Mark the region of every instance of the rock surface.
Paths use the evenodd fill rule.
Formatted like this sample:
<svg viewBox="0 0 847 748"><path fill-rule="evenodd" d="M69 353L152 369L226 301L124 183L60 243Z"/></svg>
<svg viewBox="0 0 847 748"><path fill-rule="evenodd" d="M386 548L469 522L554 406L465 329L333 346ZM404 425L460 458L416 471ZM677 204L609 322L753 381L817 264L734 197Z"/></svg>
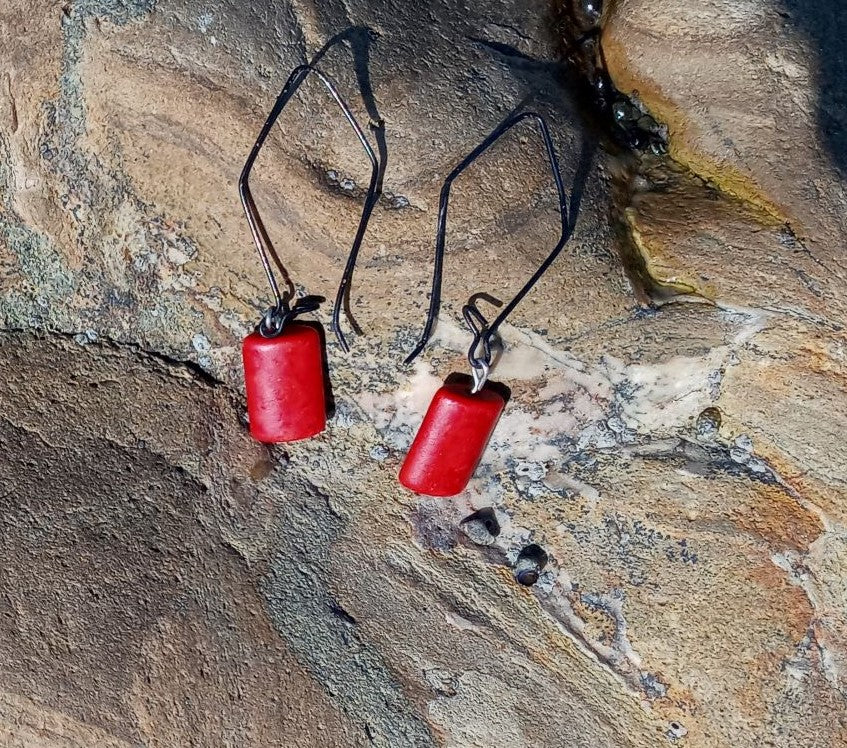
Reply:
<svg viewBox="0 0 847 748"><path fill-rule="evenodd" d="M760 207L777 220L787 224L815 257L834 263L828 271L843 279L845 268L835 248L842 247L847 226L843 172L847 151L843 138L847 121L842 78L833 84L844 64L843 50L828 43L830 38L842 39L847 26L840 4L831 0L811 4L804 0L773 2L762 0L706 0L702 3L636 0L619 0L603 32L604 57L617 87L628 93L634 93L670 128L672 157L725 192Z"/></svg>
<svg viewBox="0 0 847 748"><path fill-rule="evenodd" d="M0 739L13 746L655 746L818 746L847 741L844 676L847 647L844 398L843 189L833 139L815 137L817 82L798 60L811 41L765 2L678 4L653 16L646 2L623 0L607 12L603 41L611 75L669 125L672 161L621 162L589 134L544 3L313 3L203 5L192 0L83 0L62 5L9 1L0 11L5 73L0 82L0 448ZM324 435L283 448L258 445L246 435L238 344L270 301L235 191L242 162L287 72L342 32L321 59L377 141L382 120L389 165L353 287L353 309L367 336L353 336L350 356L327 346L336 412ZM452 501L419 499L399 489L394 475L430 397L446 374L463 370L468 336L457 316L464 299L482 289L504 297L531 273L556 238L555 197L531 127L499 145L454 187L444 301L436 338L414 366L401 365L423 322L438 194L445 174L502 118L524 101L550 117L578 221L568 249L503 330L507 348L495 375L513 396L469 491ZM332 295L360 213L368 173L359 147L320 87L309 82L285 114L258 163L254 191L289 272L303 291ZM792 118L767 131L737 112L777 88L790 99ZM761 88L728 77L730 48L761 68ZM535 586L518 585L514 571L538 545L548 560Z"/></svg>

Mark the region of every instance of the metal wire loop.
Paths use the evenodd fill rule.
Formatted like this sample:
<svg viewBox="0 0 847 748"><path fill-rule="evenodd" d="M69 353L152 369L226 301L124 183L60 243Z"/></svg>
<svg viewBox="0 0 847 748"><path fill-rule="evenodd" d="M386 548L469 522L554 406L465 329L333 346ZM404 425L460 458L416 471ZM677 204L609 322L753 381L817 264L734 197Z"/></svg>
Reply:
<svg viewBox="0 0 847 748"><path fill-rule="evenodd" d="M316 296L306 296L298 299L294 306L287 309L278 306L269 308L265 312L256 329L263 337L272 338L281 334L289 322L299 315L315 311L319 308L320 303L325 301L324 297Z"/></svg>
<svg viewBox="0 0 847 748"><path fill-rule="evenodd" d="M490 337L486 335L490 327L488 321L477 306L478 301L483 300L498 308L502 306L502 301L482 291L473 295L462 308L462 313L466 323L473 334L473 338L467 354L468 361L471 367L474 383L472 394L481 390L488 378L493 362L493 346L499 341L499 337Z"/></svg>
<svg viewBox="0 0 847 748"><path fill-rule="evenodd" d="M484 367L491 368L491 346L499 328L513 310L535 285L561 252L569 237L569 223L567 199L554 144L547 124L543 117L535 112L527 111L511 115L498 126L450 172L443 184L440 195L433 275L427 319L421 336L415 348L406 359L406 363L413 361L421 352L431 337L440 310L447 218L451 187L456 178L472 164L502 136L527 118L536 122L545 148L557 193L561 225L561 232L558 242L533 274L512 299L502 309L491 324L483 324L485 319L474 305L474 298L483 298L488 295L476 294L462 310L465 318L474 333L474 339L469 358L476 382ZM477 357L477 350L482 344L483 358ZM488 375L487 370L481 375L483 384ZM479 324L474 327L473 318Z"/></svg>
<svg viewBox="0 0 847 748"><path fill-rule="evenodd" d="M285 312L275 307L267 309L259 323L257 330L264 338L272 338L278 336L283 331L285 316Z"/></svg>
<svg viewBox="0 0 847 748"><path fill-rule="evenodd" d="M349 107L340 95L333 81L317 67L309 64L303 64L294 69L283 87L248 156L239 179L239 194L251 232L276 303L263 318L258 329L278 335L291 318L308 310L299 301L292 310L291 303L296 291L289 277L285 276L286 290L282 293L272 266L271 257L284 274L284 270L258 211L249 186L249 177L258 155L279 115L310 73L318 77L342 111L363 147L371 165L371 177L359 225L351 247L337 292L332 318L332 329L344 352L350 350L340 326L340 314L343 307L352 326L358 333L359 329L344 302L349 292L360 247L373 209L379 196L379 188L381 165L372 147ZM271 319L282 321L270 324ZM314 306L307 311L312 311L318 307Z"/></svg>

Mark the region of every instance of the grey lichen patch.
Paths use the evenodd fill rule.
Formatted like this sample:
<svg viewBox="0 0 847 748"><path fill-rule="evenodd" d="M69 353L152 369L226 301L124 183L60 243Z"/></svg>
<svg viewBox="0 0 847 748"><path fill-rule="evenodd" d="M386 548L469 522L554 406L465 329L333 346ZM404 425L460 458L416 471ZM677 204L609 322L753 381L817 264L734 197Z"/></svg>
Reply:
<svg viewBox="0 0 847 748"><path fill-rule="evenodd" d="M0 237L16 256L19 270L37 296L47 299L63 300L75 292L77 284L74 275L62 264L60 255L50 240L45 236L19 223L14 225L0 219Z"/></svg>
<svg viewBox="0 0 847 748"><path fill-rule="evenodd" d="M72 5L73 10L84 16L103 18L115 24L122 25L139 19L153 11L156 6L157 0L79 0Z"/></svg>
<svg viewBox="0 0 847 748"><path fill-rule="evenodd" d="M272 560L262 585L269 612L279 633L297 656L352 718L368 725L372 744L389 748L400 745L433 746L437 744L429 729L406 698L387 665L376 651L363 642L348 635L346 619L326 615L325 611L337 604L322 580L327 578L330 546L343 529L344 521L329 509L327 497L301 480L293 484L290 474L287 488L292 498L283 508L278 521L279 541L286 549Z"/></svg>
<svg viewBox="0 0 847 748"><path fill-rule="evenodd" d="M678 439L641 439L627 450L628 454L646 459L670 460L692 474L707 477L717 477L723 474L742 476L754 481L772 485L777 484L783 486L790 493L786 482L768 462L753 455L752 443L748 444L745 437L741 437L741 443L727 441L719 437L705 438L695 441L685 437Z"/></svg>
<svg viewBox="0 0 847 748"><path fill-rule="evenodd" d="M14 256L14 265L9 268L10 273L19 274L24 281L18 288L0 296L0 315L9 327L39 326L43 324L49 327L59 326L66 320L62 317L66 315L65 301L76 291L76 280L73 274L66 268L56 247L46 235L26 225L15 212L12 200L14 192L14 180L11 170L12 160L8 140L0 133L0 201L2 205L0 212L0 241Z"/></svg>
<svg viewBox="0 0 847 748"><path fill-rule="evenodd" d="M40 162L60 200L71 246L59 246L55 239L26 224L15 211L14 159L7 140L1 135L0 194L4 206L0 216L0 240L8 247L16 261L10 270L22 280L0 297L0 313L9 328L41 327L68 332L87 327L115 339L157 347L176 358L184 355L192 330L207 326L202 298L186 303L185 293L193 294L195 281L183 268L197 256L197 246L183 222L165 217L156 207L141 200L121 167L122 160L117 141L111 141L109 159L83 145L87 129L84 84L80 73L85 38L96 15L116 23L127 23L152 10L153 3L92 3L71 4L62 18L63 55L58 97L44 104L45 126L39 133ZM208 356L200 363L208 369L216 368L217 362Z"/></svg>
<svg viewBox="0 0 847 748"><path fill-rule="evenodd" d="M648 570L651 564L659 562L665 559L670 562L692 565L697 563L696 543L685 538L678 538L640 519L634 520L620 514L609 514L603 516L602 525L593 540L600 540L604 548L604 553L622 573L630 585L637 587L649 585ZM590 542L592 538L588 535L575 523L567 523L566 528L579 539ZM679 573L686 573L680 568Z"/></svg>
<svg viewBox="0 0 847 748"><path fill-rule="evenodd" d="M347 197L362 198L366 193L366 187L364 188L357 183L355 179L334 168L317 167L321 176L321 181L332 190Z"/></svg>

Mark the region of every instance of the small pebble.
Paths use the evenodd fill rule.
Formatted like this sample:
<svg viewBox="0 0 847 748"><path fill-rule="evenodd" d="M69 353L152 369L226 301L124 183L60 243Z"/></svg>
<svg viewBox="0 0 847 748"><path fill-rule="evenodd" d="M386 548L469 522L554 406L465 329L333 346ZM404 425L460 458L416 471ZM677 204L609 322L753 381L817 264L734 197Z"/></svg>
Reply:
<svg viewBox="0 0 847 748"><path fill-rule="evenodd" d="M640 150L644 148L648 141L647 135L637 130L631 130L626 133L626 142L629 147L635 150Z"/></svg>
<svg viewBox="0 0 847 748"><path fill-rule="evenodd" d="M518 582L525 586L533 586L538 580L540 575L548 561L547 553L539 546L535 544L531 544L523 549L520 553L515 565L515 577Z"/></svg>
<svg viewBox="0 0 847 748"><path fill-rule="evenodd" d="M602 0L576 0L573 5L574 13L574 19L581 30L588 31L598 26L600 22L602 11Z"/></svg>
<svg viewBox="0 0 847 748"><path fill-rule="evenodd" d="M666 144L662 141L657 139L652 139L650 145L650 149L654 155L661 156L667 154L668 149Z"/></svg>
<svg viewBox="0 0 847 748"><path fill-rule="evenodd" d="M721 425L721 415L719 410L713 407L709 407L702 411L697 419L695 429L697 437L703 440L710 441L714 440L717 436Z"/></svg>
<svg viewBox="0 0 847 748"><path fill-rule="evenodd" d="M612 106L612 112L615 119L618 123L630 122L636 120L640 114L639 111L625 100L617 100Z"/></svg>
<svg viewBox="0 0 847 748"><path fill-rule="evenodd" d="M460 528L471 541L478 545L488 545L492 544L500 533L500 526L493 508L487 507L477 511L465 518L460 524Z"/></svg>
<svg viewBox="0 0 847 748"><path fill-rule="evenodd" d="M652 116L646 114L639 117L637 121L637 125L644 130L651 133L655 133L658 129L658 124Z"/></svg>

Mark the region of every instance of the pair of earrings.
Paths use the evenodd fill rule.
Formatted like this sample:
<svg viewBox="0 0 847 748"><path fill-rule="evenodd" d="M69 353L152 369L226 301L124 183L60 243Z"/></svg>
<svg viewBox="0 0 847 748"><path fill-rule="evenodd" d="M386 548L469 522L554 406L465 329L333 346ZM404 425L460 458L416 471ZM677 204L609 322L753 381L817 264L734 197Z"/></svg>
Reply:
<svg viewBox="0 0 847 748"><path fill-rule="evenodd" d="M344 351L350 351L339 322L342 307L356 330L349 311L350 286L362 240L379 193L381 166L364 132L329 77L312 65L302 65L294 70L282 90L247 159L239 181L241 199L259 255L276 301L246 338L242 347L250 432L256 440L273 443L295 441L321 433L326 424L325 355L323 339L318 325L295 320L302 314L316 310L323 299L313 296L300 297L292 305L294 286L286 275L286 291L282 293L272 268L272 259L281 267L250 192L249 176L260 151L280 113L306 78L313 73L325 85L359 139L371 164L371 179L357 231L336 294L331 327ZM505 388L487 381L500 347L498 329L560 254L569 236L567 200L553 140L545 120L533 111L511 115L457 165L445 180L440 194L433 275L427 318L420 340L405 362L410 363L422 352L431 337L440 310L448 207L452 182L503 135L524 120L532 120L538 125L556 188L562 229L558 242L512 300L505 304L485 293L474 294L463 307L463 317L473 336L467 356L472 376L451 375L434 396L399 473L400 484L417 493L433 496L453 496L464 490L473 475L506 404ZM501 309L491 323L479 309L480 300Z"/></svg>

